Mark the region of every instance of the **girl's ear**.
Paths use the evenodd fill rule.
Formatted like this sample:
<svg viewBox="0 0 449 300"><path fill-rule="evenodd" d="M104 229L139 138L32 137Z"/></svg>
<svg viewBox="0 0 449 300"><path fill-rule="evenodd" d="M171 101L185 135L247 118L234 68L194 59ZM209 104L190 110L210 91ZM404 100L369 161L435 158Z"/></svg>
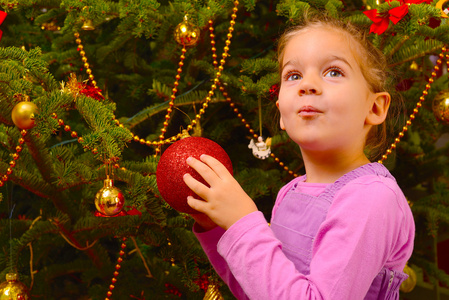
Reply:
<svg viewBox="0 0 449 300"><path fill-rule="evenodd" d="M283 122L282 115L280 115L280 126L282 130L285 130L285 127ZM277 100L276 103L277 108L279 109L279 100Z"/></svg>
<svg viewBox="0 0 449 300"><path fill-rule="evenodd" d="M389 93L385 92L381 92L373 94L374 100L372 106L366 118L365 123L369 125L378 125L384 122L386 118L390 104L391 100L391 97Z"/></svg>

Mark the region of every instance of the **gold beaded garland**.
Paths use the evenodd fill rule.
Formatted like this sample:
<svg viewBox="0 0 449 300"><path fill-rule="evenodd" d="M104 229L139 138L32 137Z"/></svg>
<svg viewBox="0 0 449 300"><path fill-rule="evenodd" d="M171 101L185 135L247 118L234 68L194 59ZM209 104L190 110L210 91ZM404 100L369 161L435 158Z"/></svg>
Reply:
<svg viewBox="0 0 449 300"><path fill-rule="evenodd" d="M441 59L438 59L434 67L434 71L430 74L432 75L428 80L428 84L426 84L425 89L419 99L420 102L418 102L413 110L412 114L409 115L409 120L406 121L406 126L404 126L402 130L394 140L394 141L386 151L386 152L381 158L378 162L382 164L387 158L389 153L390 155L392 150L396 148L396 144L400 142L400 140L408 129L408 126L410 126L415 118L417 113L419 112L419 108L422 106L422 102L425 100L425 96L427 96L432 84L435 80L433 78L437 76L436 70L437 71L439 70L442 63ZM445 57L444 53L447 52L446 46L442 47L442 51L439 55L440 58L444 58ZM449 59L449 55L446 53L446 59ZM448 69L449 71L449 66Z"/></svg>
<svg viewBox="0 0 449 300"><path fill-rule="evenodd" d="M78 37L80 36L78 32L75 32L74 35L76 39L75 40L75 41L78 45L77 49L78 49L83 62L84 62L84 66L86 69L86 73L88 74L92 84L95 88L98 88L97 85L96 81L94 80L94 76L92 73L92 69L91 71L90 66L87 62L87 58L85 55L85 53L83 45L81 43L81 39Z"/></svg>

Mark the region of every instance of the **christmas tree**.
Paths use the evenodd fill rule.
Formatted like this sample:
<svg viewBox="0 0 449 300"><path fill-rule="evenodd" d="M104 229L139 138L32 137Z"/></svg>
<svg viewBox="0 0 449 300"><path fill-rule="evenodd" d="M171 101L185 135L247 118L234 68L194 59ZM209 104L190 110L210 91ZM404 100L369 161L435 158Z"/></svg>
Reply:
<svg viewBox="0 0 449 300"><path fill-rule="evenodd" d="M391 146L379 160L391 170L410 202L417 227L415 249L408 265L412 280L403 289L403 299L418 299L424 295L440 299L448 294L449 268L444 256L448 243L449 204L448 200L449 100L446 45L449 41L446 1L355 1L317 0L303 1L281 0L240 1L216 0L204 1L94 0L2 0L0 53L0 246L0 282L10 273L16 273L29 290L30 298L59 299L216 299L233 297L214 272L191 230L194 220L187 214L178 212L165 203L158 190L156 171L161 154L187 130L191 136L201 136L219 143L231 158L235 176L268 219L279 187L304 171L299 149L278 127L278 112L275 104L279 80L276 58L276 39L285 28L300 21L305 10L326 11L333 16L350 20L366 30L372 42L384 52L388 59L395 97L404 101L393 106L403 112L391 135ZM272 152L253 152L248 146L257 143L260 136ZM104 208L104 190L111 192L116 201L110 210Z"/></svg>

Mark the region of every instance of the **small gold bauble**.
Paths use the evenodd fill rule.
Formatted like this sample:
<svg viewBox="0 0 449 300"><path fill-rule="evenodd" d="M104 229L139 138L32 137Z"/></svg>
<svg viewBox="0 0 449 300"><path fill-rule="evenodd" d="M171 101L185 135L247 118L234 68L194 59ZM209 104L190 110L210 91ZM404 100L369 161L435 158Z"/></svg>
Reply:
<svg viewBox="0 0 449 300"><path fill-rule="evenodd" d="M187 20L187 16L184 16L184 21L177 25L175 29L174 36L176 41L180 44L184 46L194 46L198 42L200 34L200 32L198 28Z"/></svg>
<svg viewBox="0 0 449 300"><path fill-rule="evenodd" d="M125 202L123 194L118 188L114 187L112 179L107 178L104 182L103 188L98 191L95 197L95 205L97 209L100 213L108 216L112 216L120 213L124 206L124 202Z"/></svg>
<svg viewBox="0 0 449 300"><path fill-rule="evenodd" d="M0 286L0 300L28 300L29 298L28 289L24 284L19 281L18 282L17 276L18 277L16 273L9 273L7 274L6 275L6 282L1 283Z"/></svg>
<svg viewBox="0 0 449 300"><path fill-rule="evenodd" d="M18 128L23 129L29 129L35 126L35 114L37 114L38 110L37 106L33 103L28 101L23 101L21 102L20 102L13 108L12 113L12 119L14 123Z"/></svg>
<svg viewBox="0 0 449 300"><path fill-rule="evenodd" d="M215 284L210 283L208 286L207 290L203 299L204 300L222 300L224 299L219 290L218 286Z"/></svg>
<svg viewBox="0 0 449 300"><path fill-rule="evenodd" d="M411 292L415 287L417 282L417 277L415 271L406 264L406 265L404 268L404 273L405 273L410 276L403 282L402 283L399 290L405 293Z"/></svg>
<svg viewBox="0 0 449 300"><path fill-rule="evenodd" d="M417 61L413 61L410 66L410 68L409 66L410 70L417 71L419 69L419 65L415 62Z"/></svg>
<svg viewBox="0 0 449 300"><path fill-rule="evenodd" d="M432 109L435 116L437 120L443 123L448 124L449 124L449 90L442 90L434 99L432 105Z"/></svg>

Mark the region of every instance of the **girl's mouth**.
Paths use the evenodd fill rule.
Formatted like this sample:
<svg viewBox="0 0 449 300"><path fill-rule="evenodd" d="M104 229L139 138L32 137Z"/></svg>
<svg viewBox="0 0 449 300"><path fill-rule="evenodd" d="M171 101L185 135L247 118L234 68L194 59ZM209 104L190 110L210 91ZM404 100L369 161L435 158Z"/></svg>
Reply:
<svg viewBox="0 0 449 300"><path fill-rule="evenodd" d="M317 115L318 114L322 113L323 112L319 110L312 106L302 106L298 112L298 115L302 117L312 117Z"/></svg>

